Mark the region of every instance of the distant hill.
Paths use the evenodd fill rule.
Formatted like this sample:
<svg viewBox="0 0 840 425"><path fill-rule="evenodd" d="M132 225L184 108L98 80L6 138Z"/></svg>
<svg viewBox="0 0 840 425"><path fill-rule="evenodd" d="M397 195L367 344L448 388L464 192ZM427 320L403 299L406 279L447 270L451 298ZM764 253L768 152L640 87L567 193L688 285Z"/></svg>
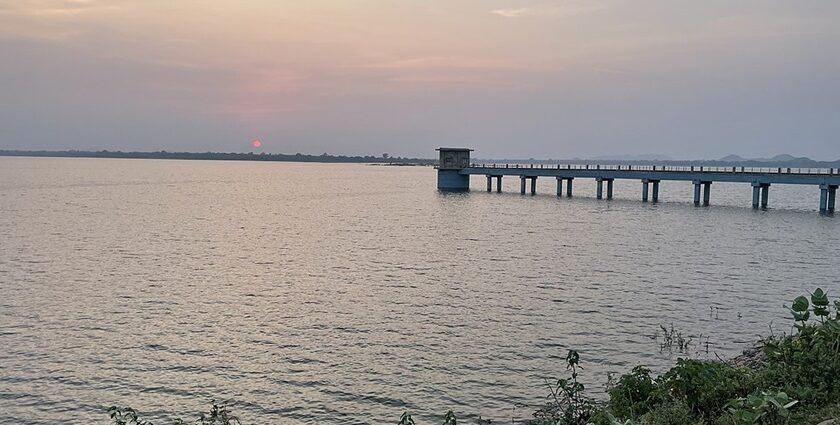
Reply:
<svg viewBox="0 0 840 425"><path fill-rule="evenodd" d="M674 159L666 155L650 154L641 154L639 155L615 155L597 156L590 159L595 160L622 161L663 161L672 160Z"/></svg>
<svg viewBox="0 0 840 425"><path fill-rule="evenodd" d="M797 158L791 155L787 154L782 154L774 156L769 160L771 161L781 162L784 161L789 161L799 159L803 159L807 160L808 158L805 157Z"/></svg>
<svg viewBox="0 0 840 425"><path fill-rule="evenodd" d="M746 158L736 155L728 155L724 157L719 159L719 161L730 162L741 162L745 161L764 162L786 162L795 161L810 162L808 161L817 162L807 157L795 157L791 155L787 154L780 154L770 158Z"/></svg>
<svg viewBox="0 0 840 425"><path fill-rule="evenodd" d="M732 154L733 155L728 155L720 159L719 160L719 161L728 162L741 162L746 160L746 159L740 156Z"/></svg>

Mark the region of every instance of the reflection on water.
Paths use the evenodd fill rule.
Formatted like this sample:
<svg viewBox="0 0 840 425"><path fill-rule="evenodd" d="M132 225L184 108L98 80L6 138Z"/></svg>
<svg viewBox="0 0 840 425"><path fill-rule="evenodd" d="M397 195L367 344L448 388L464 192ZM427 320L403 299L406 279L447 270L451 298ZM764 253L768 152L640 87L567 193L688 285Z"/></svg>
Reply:
<svg viewBox="0 0 840 425"><path fill-rule="evenodd" d="M565 373L562 362L568 348L579 349L583 360L583 378L596 391L603 387L605 371L622 372L640 363L660 370L675 359L649 337L662 324L709 337L710 353L695 356L730 356L770 330L790 330L783 302L818 285L840 295L840 266L836 263L840 218L817 215L818 188L772 187L770 212L750 210L750 185L714 184L711 209L691 206L691 184L662 183L662 204L641 204L639 182L616 182L615 201L593 200L595 182L576 181L576 198L555 198L553 181L539 181L538 196L519 196L514 178L505 180L507 193L439 194L435 189L435 173L429 168L279 163L0 158L0 406L2 423L27 424L105 422L104 408L112 404L131 405L155 416L198 412L212 399L231 399L234 411L251 423L394 423L405 409L424 421L451 408L460 414L500 418L526 414L545 397L542 377ZM476 177L473 188L483 189L483 178Z"/></svg>

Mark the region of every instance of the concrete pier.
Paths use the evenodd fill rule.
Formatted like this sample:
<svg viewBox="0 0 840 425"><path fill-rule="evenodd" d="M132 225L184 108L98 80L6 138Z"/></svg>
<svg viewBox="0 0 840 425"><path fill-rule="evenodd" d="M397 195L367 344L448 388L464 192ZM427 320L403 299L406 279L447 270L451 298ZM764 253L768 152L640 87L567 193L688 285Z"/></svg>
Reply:
<svg viewBox="0 0 840 425"><path fill-rule="evenodd" d="M824 184L820 184L820 207L819 211L823 214L832 214L835 212L836 196L838 185Z"/></svg>
<svg viewBox="0 0 840 425"><path fill-rule="evenodd" d="M769 192L770 184L766 184L761 186L761 208L763 209L767 209L768 205Z"/></svg>
<svg viewBox="0 0 840 425"><path fill-rule="evenodd" d="M767 209L769 201L769 193L770 183L752 182L752 208L755 209L761 208L762 209Z"/></svg>
<svg viewBox="0 0 840 425"><path fill-rule="evenodd" d="M606 196L608 200L614 196L614 179L630 179L642 182L642 201L658 202L660 181L674 181L691 182L694 186L694 205L710 205L710 190L712 182L750 183L753 189L752 208L767 208L769 203L769 189L772 184L810 185L820 187L819 212L829 214L835 211L837 189L840 185L840 170L833 168L766 168L687 166L599 165L586 164L582 165L514 164L473 164L469 162L471 149L461 148L440 148L440 164L437 168L438 174L438 189L442 191L469 191L469 175L484 175L487 179L487 190L492 192L492 177L497 178L497 192L501 192L502 176L520 176L520 193L525 194L528 188L526 180L531 179L530 194L536 194L536 178L543 176L556 178L557 186L556 195L562 197L564 182L567 196L571 197L573 193L573 181L577 178L593 178L597 184L596 198L604 199L604 182L607 181Z"/></svg>
<svg viewBox="0 0 840 425"><path fill-rule="evenodd" d="M642 202L648 202L649 196L649 190L650 186L652 185L652 200L654 203L658 202L659 194L659 187L660 181L652 179L642 179Z"/></svg>
<svg viewBox="0 0 840 425"><path fill-rule="evenodd" d="M659 200L659 189L660 181L658 180L649 180L652 184L652 201L656 204Z"/></svg>
<svg viewBox="0 0 840 425"><path fill-rule="evenodd" d="M535 196L536 192L536 184L537 176L530 176L520 175L520 191L522 195L526 194L526 181L530 179L530 194Z"/></svg>
<svg viewBox="0 0 840 425"><path fill-rule="evenodd" d="M695 180L694 182L693 180L694 190L694 197L693 201L695 206L700 206L701 187L701 183L699 180Z"/></svg>

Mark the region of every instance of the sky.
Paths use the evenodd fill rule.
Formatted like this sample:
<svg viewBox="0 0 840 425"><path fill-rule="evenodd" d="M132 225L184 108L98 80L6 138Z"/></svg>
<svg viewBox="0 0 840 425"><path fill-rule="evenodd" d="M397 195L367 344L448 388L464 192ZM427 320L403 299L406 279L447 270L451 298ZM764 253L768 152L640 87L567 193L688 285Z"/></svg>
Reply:
<svg viewBox="0 0 840 425"><path fill-rule="evenodd" d="M840 1L712 0L107 0L0 0L0 149L84 149L248 152L256 138L263 142L259 151L284 153L389 154L394 156L433 157L437 146L472 147L481 158L559 158L655 154L679 158L716 158L729 154L754 157L788 153L826 160L840 159Z"/></svg>

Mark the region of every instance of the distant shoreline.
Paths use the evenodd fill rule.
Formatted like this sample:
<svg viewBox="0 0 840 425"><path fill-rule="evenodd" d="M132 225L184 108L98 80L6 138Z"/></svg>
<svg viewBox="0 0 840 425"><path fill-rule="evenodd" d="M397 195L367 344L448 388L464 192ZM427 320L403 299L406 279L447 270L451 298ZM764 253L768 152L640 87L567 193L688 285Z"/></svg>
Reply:
<svg viewBox="0 0 840 425"><path fill-rule="evenodd" d="M298 162L329 163L352 163L386 165L433 165L438 162L432 159L383 156L378 157L372 156L319 155L297 154L244 153L208 152L201 153L189 152L171 152L165 151L147 152L99 151L88 151L74 150L64 151L0 150L0 156L11 157L40 157L63 158L98 158L121 159L167 159L190 160L243 161Z"/></svg>
<svg viewBox="0 0 840 425"><path fill-rule="evenodd" d="M324 154L320 155L302 154L243 153L229 152L175 152L163 151L145 152L133 151L129 152L104 150L98 151L69 150L63 151L32 150L0 150L0 157L34 157L79 158L142 159L214 160L221 161L259 161L282 162L345 163L402 166L429 166L438 164L436 159L422 158L411 158L384 156L352 156ZM781 160L767 160L741 159L737 161L721 159L717 160L653 160L631 159L626 160L608 159L483 159L479 158L473 159L473 163L494 164L547 164L552 165L561 164L642 165L687 166L697 165L727 167L732 166L759 167L822 168L840 168L840 160L832 161L818 161L804 157Z"/></svg>

